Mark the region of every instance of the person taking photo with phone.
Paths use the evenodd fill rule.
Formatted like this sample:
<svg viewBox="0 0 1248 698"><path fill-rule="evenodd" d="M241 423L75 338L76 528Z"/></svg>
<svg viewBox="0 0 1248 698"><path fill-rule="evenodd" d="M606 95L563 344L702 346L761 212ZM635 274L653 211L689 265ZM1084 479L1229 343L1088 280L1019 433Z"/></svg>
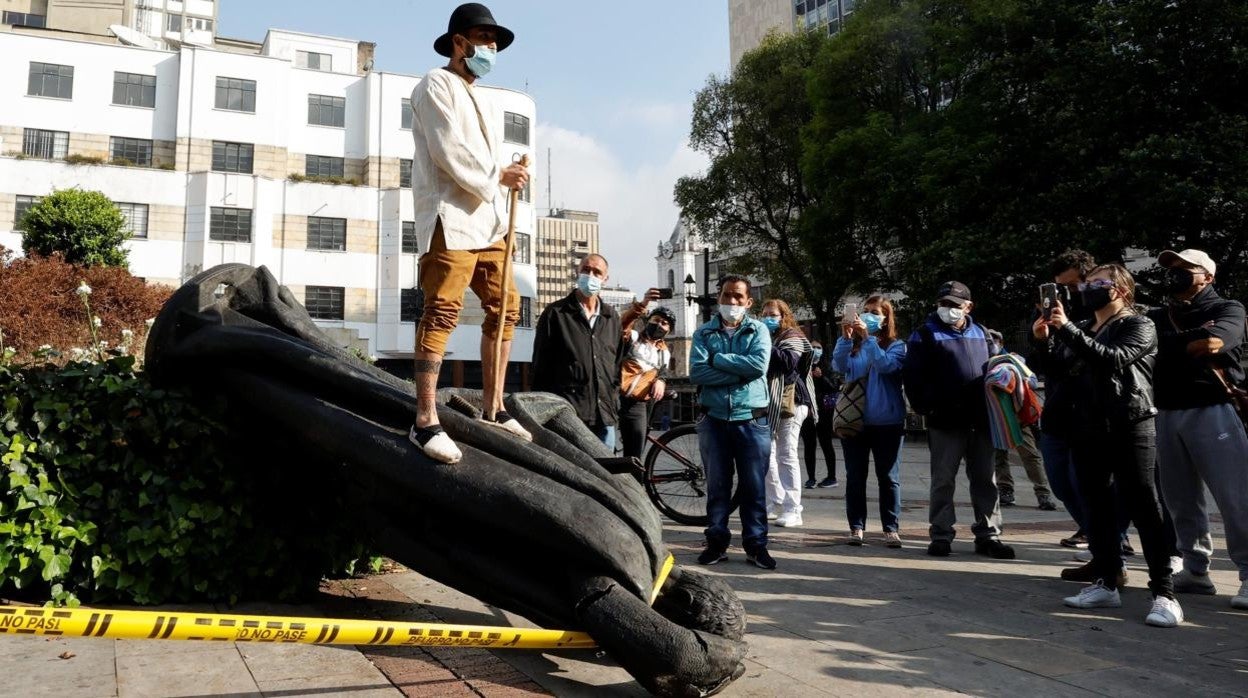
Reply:
<svg viewBox="0 0 1248 698"><path fill-rule="evenodd" d="M1183 621L1183 611L1174 596L1169 555L1165 545L1163 518L1155 489L1156 411L1153 402L1153 371L1157 353L1157 332L1152 322L1134 309L1135 283L1130 273L1120 264L1106 264L1091 270L1081 291L1081 300L1094 317L1076 324L1070 321L1060 300L1032 326L1033 335L1053 362L1064 366L1077 383L1078 398L1074 406L1075 428L1070 436L1087 516L1089 543L1099 578L1076 595L1065 599L1066 606L1084 609L1121 607L1120 578L1123 568L1113 486L1126 504L1137 527L1150 576L1149 588L1155 598L1144 622L1157 627L1175 627Z"/></svg>
<svg viewBox="0 0 1248 698"><path fill-rule="evenodd" d="M664 340L676 324L676 319L671 310L660 306L649 312L640 330L633 327L650 302L660 297L660 289L651 288L641 301L637 301L622 316L622 324L624 328L620 386L621 395L618 423L625 457L641 458L653 406L663 399L666 391L665 377L671 360L671 353Z"/></svg>
<svg viewBox="0 0 1248 698"><path fill-rule="evenodd" d="M847 316L842 325L842 335L834 347L833 366L849 381L866 380L866 403L862 433L842 440L846 471L846 511L850 532L849 545L863 546L867 511L866 486L869 460L874 457L884 544L891 548L900 548L899 519L901 508L900 477L898 453L902 442L906 412L901 373L906 354L906 344L897 338L893 304L883 296L878 294L867 298L861 315Z"/></svg>

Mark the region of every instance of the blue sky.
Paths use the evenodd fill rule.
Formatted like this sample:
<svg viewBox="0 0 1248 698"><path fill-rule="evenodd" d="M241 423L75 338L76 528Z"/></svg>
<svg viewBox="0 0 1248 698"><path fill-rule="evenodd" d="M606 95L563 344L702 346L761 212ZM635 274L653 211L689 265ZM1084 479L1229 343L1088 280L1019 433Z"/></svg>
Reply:
<svg viewBox="0 0 1248 698"><path fill-rule="evenodd" d="M670 195L677 177L698 172L706 161L686 147L692 97L711 74L723 74L729 69L727 0L626 0L617 2L557 0L494 0L487 2L499 23L515 31L516 41L500 58L485 83L525 90L536 98L538 114L537 206L546 207L546 147L552 148L552 192L557 207L600 211L602 248L611 262L612 280L639 291L655 283L655 243L669 235L678 214ZM220 0L219 35L260 41L268 28L281 28L376 42L376 69L417 75L446 62L431 49L457 2L436 0Z"/></svg>

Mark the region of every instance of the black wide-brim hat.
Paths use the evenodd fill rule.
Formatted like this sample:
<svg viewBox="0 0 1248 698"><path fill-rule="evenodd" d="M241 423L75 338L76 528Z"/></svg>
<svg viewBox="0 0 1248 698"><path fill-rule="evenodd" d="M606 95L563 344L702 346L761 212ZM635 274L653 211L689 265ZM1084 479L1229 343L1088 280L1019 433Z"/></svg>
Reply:
<svg viewBox="0 0 1248 698"><path fill-rule="evenodd" d="M452 53L452 37L456 34L462 34L473 27L490 27L496 31L497 50L501 52L514 42L514 33L510 30L497 24L491 12L485 5L478 3L465 3L455 9L450 18L447 32L436 39L433 46L435 51L442 56L451 57Z"/></svg>

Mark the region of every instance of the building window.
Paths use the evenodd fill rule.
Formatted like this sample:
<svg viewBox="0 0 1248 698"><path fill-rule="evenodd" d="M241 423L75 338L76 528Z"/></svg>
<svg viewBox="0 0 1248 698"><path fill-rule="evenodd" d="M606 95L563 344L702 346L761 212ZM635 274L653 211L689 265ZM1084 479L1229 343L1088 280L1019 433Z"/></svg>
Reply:
<svg viewBox="0 0 1248 698"><path fill-rule="evenodd" d="M253 173L254 159L254 145L250 144L213 141L212 170L219 172L240 173L249 174Z"/></svg>
<svg viewBox="0 0 1248 698"><path fill-rule="evenodd" d="M402 188L412 188L412 171L413 159L400 159L400 172L399 176L400 180L399 186Z"/></svg>
<svg viewBox="0 0 1248 698"><path fill-rule="evenodd" d="M400 289L400 322L418 322L423 310L423 301L419 288Z"/></svg>
<svg viewBox="0 0 1248 698"><path fill-rule="evenodd" d="M123 229L135 238L148 238L148 220L149 206L145 204L125 203L116 203L125 220Z"/></svg>
<svg viewBox="0 0 1248 698"><path fill-rule="evenodd" d="M256 102L256 81L250 80L222 77L216 77L215 105L216 109L254 113Z"/></svg>
<svg viewBox="0 0 1248 698"><path fill-rule="evenodd" d="M341 287L307 286L305 290L305 307L310 317L323 320L344 320L345 289Z"/></svg>
<svg viewBox="0 0 1248 698"><path fill-rule="evenodd" d="M413 128L413 112L410 98L403 98L401 101L401 128L404 129L409 130Z"/></svg>
<svg viewBox="0 0 1248 698"><path fill-rule="evenodd" d="M346 251L346 219L309 216L307 220L307 250Z"/></svg>
<svg viewBox="0 0 1248 698"><path fill-rule="evenodd" d="M401 244L401 252L404 254L419 254L418 242L415 230L415 223L411 221L405 221L402 223Z"/></svg>
<svg viewBox="0 0 1248 698"><path fill-rule="evenodd" d="M515 232L515 243L513 251L513 262L520 264L531 264L531 235L523 233Z"/></svg>
<svg viewBox="0 0 1248 698"><path fill-rule="evenodd" d="M23 136L23 154L30 157L49 159L58 159L65 158L68 153L68 139L70 135L66 132L52 131L37 129L24 129Z"/></svg>
<svg viewBox="0 0 1248 698"><path fill-rule="evenodd" d="M505 112L504 117L504 141L529 146L529 126L530 122L528 117L518 114L509 112Z"/></svg>
<svg viewBox="0 0 1248 698"><path fill-rule="evenodd" d="M150 167L152 163L153 140L117 137L111 137L110 142L110 158L116 164L131 164L146 167Z"/></svg>
<svg viewBox="0 0 1248 698"><path fill-rule="evenodd" d="M39 28L46 28L46 15L42 15L30 13L4 11L3 16L2 23L6 25L17 26L23 26Z"/></svg>
<svg viewBox="0 0 1248 698"><path fill-rule="evenodd" d="M74 68L70 66L37 62L30 62L27 95L66 99L72 99Z"/></svg>
<svg viewBox="0 0 1248 698"><path fill-rule="evenodd" d="M340 178L344 177L345 159L341 157L306 155L305 173L306 177L335 177Z"/></svg>
<svg viewBox="0 0 1248 698"><path fill-rule="evenodd" d="M522 327L529 328L533 327L532 312L532 299L529 297L520 297L520 315L517 324L518 327Z"/></svg>
<svg viewBox="0 0 1248 698"><path fill-rule="evenodd" d="M166 14L166 31L171 32L181 32L182 26L182 16L178 14L173 14L172 12Z"/></svg>
<svg viewBox="0 0 1248 698"><path fill-rule="evenodd" d="M330 54L304 51L296 51L296 67L301 68L322 71L332 71L332 57Z"/></svg>
<svg viewBox="0 0 1248 698"><path fill-rule="evenodd" d="M345 121L345 98L311 94L308 98L308 125L314 125L336 127L344 127Z"/></svg>
<svg viewBox="0 0 1248 698"><path fill-rule="evenodd" d="M252 209L219 207L211 207L209 239L213 241L251 243Z"/></svg>
<svg viewBox="0 0 1248 698"><path fill-rule="evenodd" d="M20 230L20 222L27 211L43 198L39 196L20 195L16 196L15 207L14 230Z"/></svg>
<svg viewBox="0 0 1248 698"><path fill-rule="evenodd" d="M190 30L212 32L214 27L214 21L208 18L192 17L187 17L187 22Z"/></svg>
<svg viewBox="0 0 1248 698"><path fill-rule="evenodd" d="M155 102L156 80L155 76L116 71L114 75L113 95L112 104L155 108Z"/></svg>
<svg viewBox="0 0 1248 698"><path fill-rule="evenodd" d="M669 269L667 273L667 288L675 290L675 277L674 270Z"/></svg>

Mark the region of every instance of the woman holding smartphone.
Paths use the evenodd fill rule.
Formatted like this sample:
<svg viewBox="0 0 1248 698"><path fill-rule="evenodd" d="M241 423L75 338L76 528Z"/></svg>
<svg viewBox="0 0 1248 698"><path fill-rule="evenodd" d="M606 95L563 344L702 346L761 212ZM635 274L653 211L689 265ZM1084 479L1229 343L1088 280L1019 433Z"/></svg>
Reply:
<svg viewBox="0 0 1248 698"><path fill-rule="evenodd" d="M1070 321L1060 302L1055 302L1046 319L1043 315L1033 324L1033 334L1045 359L1062 368L1078 388L1071 442L1080 487L1087 512L1089 545L1099 579L1076 595L1065 599L1065 605L1076 608L1120 608L1119 582L1122 564L1114 487L1136 525L1148 566L1153 603L1144 622L1157 627L1174 627L1183 621L1183 611L1174 597L1169 556L1165 542L1163 519L1155 487L1155 408L1153 404L1153 368L1158 348L1155 324L1134 309L1134 279L1122 265L1110 264L1093 268L1081 290L1082 303L1094 316L1077 324Z"/></svg>
<svg viewBox="0 0 1248 698"><path fill-rule="evenodd" d="M863 545L867 511L866 484L869 461L874 456L881 520L885 544L891 548L900 548L899 519L901 504L898 455L904 433L905 409L901 371L906 351L906 343L897 339L893 304L883 296L878 294L868 298L860 315L847 313L833 355L833 366L845 376L846 383L865 379L867 396L863 432L853 437L842 439L846 473L846 509L850 532L849 545Z"/></svg>

